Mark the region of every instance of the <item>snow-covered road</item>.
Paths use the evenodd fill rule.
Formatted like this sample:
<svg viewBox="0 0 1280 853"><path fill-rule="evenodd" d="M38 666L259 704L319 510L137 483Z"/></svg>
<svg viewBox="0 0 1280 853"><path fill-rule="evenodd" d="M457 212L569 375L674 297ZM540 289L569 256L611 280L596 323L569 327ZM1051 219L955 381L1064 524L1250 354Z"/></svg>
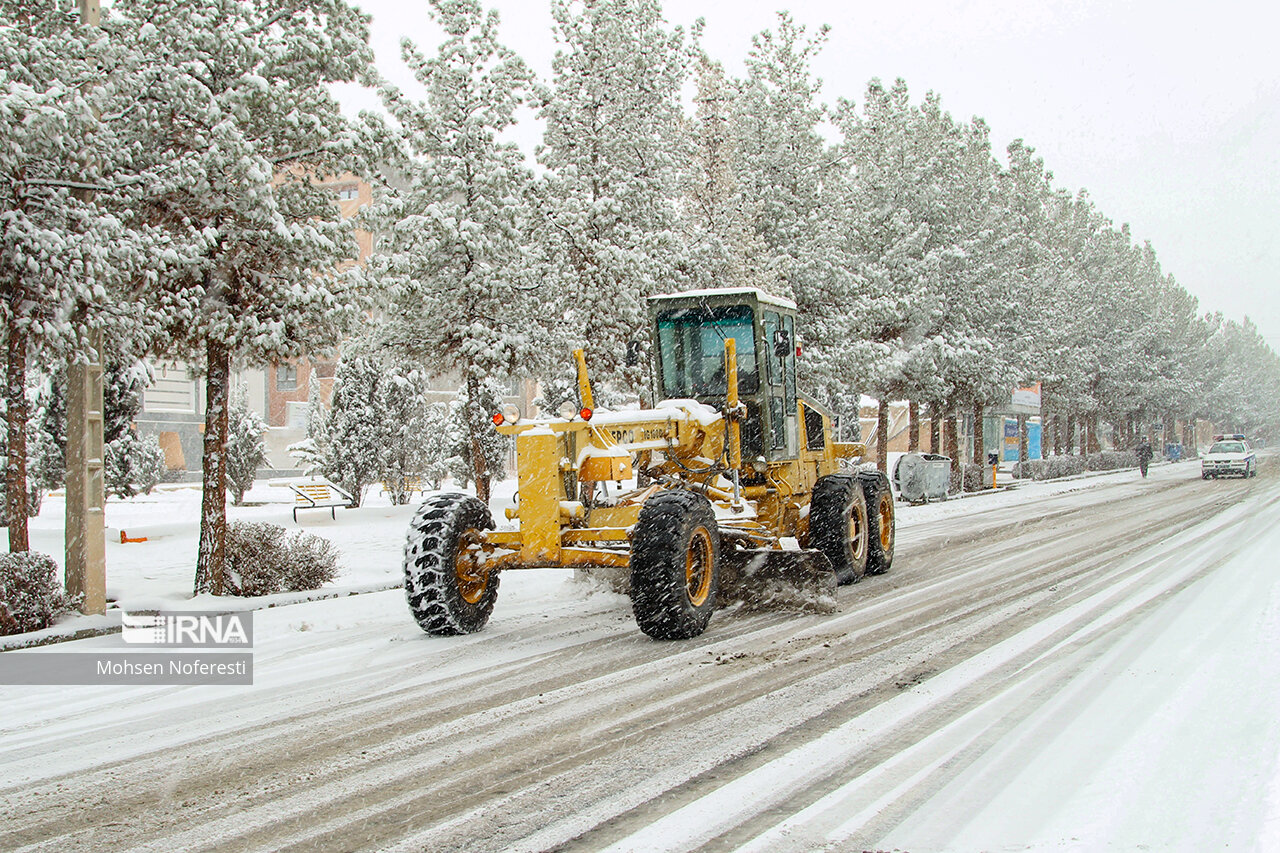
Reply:
<svg viewBox="0 0 1280 853"><path fill-rule="evenodd" d="M1156 467L1146 482L1129 473L904 511L894 572L842 589L833 615L720 612L704 636L680 643L654 643L635 630L626 599L547 571L506 575L493 620L483 633L459 638L427 638L413 624L398 590L258 612L255 622L255 685L237 688L4 688L0 696L0 849L9 850L820 850L1131 850L1280 849L1280 561L1280 466L1267 463L1257 480L1204 482L1187 464Z"/></svg>

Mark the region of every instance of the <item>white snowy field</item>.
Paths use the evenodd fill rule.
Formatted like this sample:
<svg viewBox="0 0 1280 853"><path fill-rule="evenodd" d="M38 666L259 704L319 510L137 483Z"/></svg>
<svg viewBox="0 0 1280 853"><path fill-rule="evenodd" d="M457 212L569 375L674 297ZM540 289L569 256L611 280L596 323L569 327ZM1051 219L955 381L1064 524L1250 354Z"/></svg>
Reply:
<svg viewBox="0 0 1280 853"><path fill-rule="evenodd" d="M255 613L254 685L237 687L0 687L0 849L730 850L1277 850L1280 841L1280 480L1270 463L1256 481L1200 481L1195 463L1155 466L1146 482L1128 471L899 510L899 558L891 574L842 589L835 615L719 613L705 636L684 643L653 643L636 631L627 600L552 570L506 573L492 622L480 635L428 638L413 624L399 589L283 606ZM109 587L125 606L184 604L194 559L199 490L185 488L110 505L107 523L149 542L108 545ZM337 590L395 583L410 508L385 506L377 494L360 510L300 513L300 527L333 538L344 555ZM249 499L281 501L231 512L294 527L284 495L263 485ZM58 554L61 506L51 500L33 526L33 547ZM119 638L97 636L21 654L113 647ZM123 783L132 793L125 805L110 799Z"/></svg>

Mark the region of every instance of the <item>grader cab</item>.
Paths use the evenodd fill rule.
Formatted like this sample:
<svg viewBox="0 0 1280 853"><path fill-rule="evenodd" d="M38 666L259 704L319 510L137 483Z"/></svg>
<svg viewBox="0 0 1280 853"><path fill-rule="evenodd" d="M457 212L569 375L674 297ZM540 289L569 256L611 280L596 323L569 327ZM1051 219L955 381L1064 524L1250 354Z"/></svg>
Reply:
<svg viewBox="0 0 1280 853"><path fill-rule="evenodd" d="M621 573L626 579L635 617L643 633L655 638L678 639L701 635L721 600L830 603L836 586L891 568L896 527L892 494L883 473L854 465L866 452L864 445L835 441L830 412L796 391L796 309L793 303L747 287L656 296L649 299L653 345L654 408L597 411L582 351L576 352L580 406L571 417L522 419L514 412L495 417L498 431L515 438L518 488L516 504L505 511L511 529L497 529L489 508L471 495L441 494L426 499L413 518L405 548L406 597L414 617L428 634L459 634L481 630L493 610L501 572L524 568L560 567Z"/></svg>

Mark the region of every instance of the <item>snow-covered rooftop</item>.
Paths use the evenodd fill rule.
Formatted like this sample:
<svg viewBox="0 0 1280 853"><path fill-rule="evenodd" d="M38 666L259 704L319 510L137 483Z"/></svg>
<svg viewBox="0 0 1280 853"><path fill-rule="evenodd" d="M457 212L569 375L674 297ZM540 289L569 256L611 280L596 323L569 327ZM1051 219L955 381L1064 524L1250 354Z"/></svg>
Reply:
<svg viewBox="0 0 1280 853"><path fill-rule="evenodd" d="M705 297L733 295L740 295L751 296L761 303L774 305L792 310L798 310L795 302L785 298L775 296L757 288L743 287L731 288L707 288L674 293L654 295L648 298L654 300Z"/></svg>

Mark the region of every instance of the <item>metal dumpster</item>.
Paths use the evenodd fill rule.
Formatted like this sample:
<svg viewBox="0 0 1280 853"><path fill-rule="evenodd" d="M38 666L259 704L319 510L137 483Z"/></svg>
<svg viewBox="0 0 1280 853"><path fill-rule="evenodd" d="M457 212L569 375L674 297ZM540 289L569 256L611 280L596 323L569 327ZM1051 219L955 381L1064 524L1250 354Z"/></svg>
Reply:
<svg viewBox="0 0 1280 853"><path fill-rule="evenodd" d="M935 454L909 453L901 457L895 467L894 478L902 498L909 502L916 503L932 500L945 500L950 488L951 459L947 456Z"/></svg>

